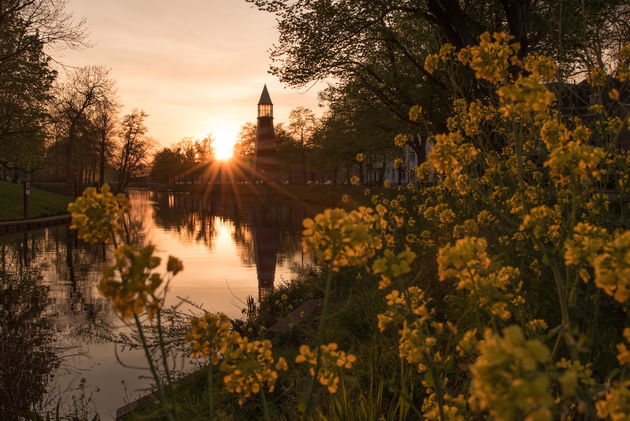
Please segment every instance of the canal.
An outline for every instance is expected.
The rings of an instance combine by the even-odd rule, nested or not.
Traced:
[[[89,245],[80,241],[68,226],[55,227],[0,237],[0,410],[4,419],[10,419],[11,412],[27,407],[34,407],[41,411],[53,410],[59,402],[63,413],[99,413],[103,420],[113,419],[116,409],[144,393],[150,384],[142,352],[128,347],[130,332],[112,311],[108,301],[101,297],[96,288],[105,264],[114,253],[111,247]],[[141,223],[143,242],[154,244],[164,263],[170,254],[183,260],[184,271],[177,275],[170,285],[167,305],[179,305],[177,311],[186,315],[221,311],[233,318],[241,318],[249,296],[258,300],[277,284],[291,280],[307,262],[301,251],[301,221],[322,209],[279,198],[202,197],[194,195],[134,190],[130,192],[131,217]],[[193,369],[183,356],[174,362],[182,372]]]

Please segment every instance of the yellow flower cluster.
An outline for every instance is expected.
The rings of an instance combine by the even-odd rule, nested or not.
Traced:
[[[527,118],[531,113],[540,114],[547,112],[551,106],[555,103],[556,99],[555,95],[542,84],[539,76],[532,74],[527,76],[521,76],[512,84],[500,87],[497,91],[501,101],[500,109],[504,116],[516,119]]]
[[[101,242],[110,243],[113,234],[124,235],[124,214],[129,211],[130,207],[128,200],[125,195],[121,194],[114,196],[110,191],[110,187],[106,184],[102,186],[100,194],[95,188],[90,187],[84,191],[83,195],[68,205],[68,210],[72,216],[72,223],[71,228],[77,230],[80,238],[88,242],[93,243]]]
[[[617,358],[621,366],[622,365],[630,365],[630,349],[628,349],[624,343],[619,343],[621,344],[617,344],[617,348],[618,352]],[[625,338],[626,343],[630,343],[630,328],[624,328],[623,334],[624,340]]]
[[[605,154],[602,148],[585,144],[577,141],[571,141],[563,145],[553,148],[550,152],[549,157],[544,165],[549,168],[549,173],[556,181],[561,186],[565,186],[573,182],[592,183],[593,180],[599,180],[602,171],[597,167],[604,158]]]
[[[484,104],[480,100],[474,101],[469,104],[463,99],[456,99],[453,104],[454,114],[447,119],[447,128],[452,132],[463,132],[466,136],[471,137],[475,136],[481,133],[481,125],[486,122],[490,121],[495,118],[497,114],[496,109],[492,106]]]
[[[190,327],[185,336],[185,340],[191,344],[191,351],[190,358],[194,358],[198,356],[205,358],[209,358],[211,363],[215,365],[219,363],[220,355],[232,341],[231,331],[232,327],[230,320],[224,313],[206,313],[201,317],[192,319],[190,323]]]
[[[356,361],[356,357],[352,354],[347,354],[343,351],[339,351],[336,343],[320,346],[319,367],[317,351],[311,350],[308,345],[302,345],[295,360],[296,363],[305,363],[309,365],[309,371],[312,376],[317,376],[317,379],[324,387],[325,385],[330,393],[336,393],[340,380],[340,370],[344,368],[349,370]]]
[[[379,329],[382,333],[389,325],[393,324],[401,326],[407,315],[413,315],[413,318],[419,318],[422,324],[430,319],[430,313],[426,305],[427,301],[424,292],[419,287],[410,287],[402,294],[397,290],[392,290],[386,297],[388,308],[386,312],[377,316]]]
[[[464,421],[466,418],[461,414],[465,411],[466,405],[465,397],[461,394],[455,397],[453,397],[447,393],[442,396],[443,403],[442,407],[443,421]],[[441,419],[438,404],[435,393],[429,393],[425,398],[421,410],[425,420],[437,420]]]
[[[526,340],[519,326],[511,326],[503,330],[503,336],[495,333],[488,329],[478,347],[480,355],[470,369],[472,377],[470,389],[470,402],[472,407],[488,411],[493,419],[503,421],[518,419],[543,421],[552,419],[551,409],[553,401],[549,388],[549,377],[538,367],[548,361],[549,349],[538,340]]]
[[[560,236],[560,227],[562,223],[561,213],[558,207],[552,209],[543,205],[531,209],[529,213],[524,218],[520,226],[520,231],[530,231],[534,237],[542,241],[550,241],[554,242],[558,240]]]
[[[593,259],[592,263],[595,273],[595,284],[616,300],[623,303],[630,298],[630,231],[625,232],[616,236],[613,241],[605,246],[604,251]]]
[[[327,209],[313,219],[308,218],[303,221],[304,228],[302,244],[304,250],[319,263],[329,263],[334,271],[338,271],[341,267],[361,265],[366,263],[368,259],[373,256],[376,250],[382,247],[381,240],[371,232],[377,219],[372,208],[361,207],[348,213],[342,209]]]
[[[386,296],[388,308],[386,312],[377,316],[379,330],[383,333],[391,324],[399,328],[399,357],[416,366],[419,372],[424,372],[427,368],[426,363],[427,355],[431,354],[436,361],[442,359],[439,353],[433,353],[432,349],[438,344],[434,332],[441,332],[443,328],[443,323],[429,323],[431,316],[430,310],[428,309],[424,291],[417,287],[411,287],[401,294],[398,290],[394,290]]]
[[[415,105],[410,108],[409,113],[409,119],[412,121],[416,122],[421,119],[422,111],[422,107],[418,106],[419,105]]]
[[[459,133],[455,132],[456,133],[440,134],[434,137],[435,144],[429,154],[428,158],[433,167],[438,173],[451,175],[461,172],[463,168],[472,162],[479,152],[477,148],[470,143],[464,142],[463,136]]]
[[[590,264],[603,249],[606,244],[610,242],[610,236],[606,229],[584,222],[580,222],[574,228],[573,234],[565,243],[565,261],[567,265],[585,265]],[[587,281],[588,277],[583,280]]]
[[[624,382],[619,382],[608,388],[605,395],[605,399],[601,400],[596,403],[597,415],[602,419],[607,419],[609,418],[614,421],[630,421],[630,381],[622,381]]]
[[[243,403],[245,399],[260,392],[265,386],[269,392],[273,392],[278,375],[278,371],[282,370],[286,371],[288,367],[285,359],[281,357],[276,362],[272,355],[272,344],[269,340],[258,341],[260,340],[250,341],[245,337],[238,335],[232,335],[233,345],[226,348],[223,362],[221,366],[221,371],[225,372],[224,381],[225,387],[228,392],[239,394],[239,405]]]
[[[578,361],[563,358],[556,363],[556,367],[564,370],[563,374],[558,379],[564,396],[569,396],[573,395],[578,384],[589,386],[595,385],[595,379],[592,377],[593,373],[591,362],[585,365]]]
[[[381,275],[381,279],[379,283],[379,289],[390,287],[392,278],[396,278],[411,271],[411,264],[417,255],[408,249],[397,254],[395,254],[391,249],[385,249],[383,257],[375,260],[372,266],[372,273]]]
[[[469,291],[471,297],[478,300],[478,305],[482,308],[487,308],[490,313],[504,320],[511,318],[511,312],[507,310],[508,304],[515,296],[507,291],[520,275],[518,269],[506,265],[495,271],[491,267],[491,261],[486,252],[487,244],[485,238],[467,237],[456,241],[455,246],[446,246],[440,249],[438,257],[438,267],[440,280],[454,279],[457,283],[456,289]]]
[[[477,336],[477,330],[476,328],[466,331],[463,336],[460,340],[456,348],[459,354],[462,356],[473,354],[477,345],[478,341]]]
[[[491,35],[487,31],[480,36],[480,42],[478,46],[473,46],[462,49],[459,53],[459,60],[463,63],[469,65],[476,73],[477,79],[484,79],[495,84],[500,84],[505,82],[509,77],[509,68],[520,63],[516,56],[521,46],[517,43],[508,43],[514,38],[502,32]]]
[[[116,313],[124,320],[146,311],[149,318],[153,317],[161,304],[161,300],[155,296],[156,290],[164,282],[160,275],[152,272],[160,263],[160,258],[153,255],[156,246],[150,244],[142,248],[128,245],[121,245],[115,252],[115,261],[113,265],[106,267],[103,278],[98,285],[99,292],[104,296],[111,299]],[[183,268],[181,261],[169,255],[167,269],[173,276]],[[120,281],[115,278],[116,271],[119,275]]]
[[[548,81],[552,80],[556,74],[557,68],[555,61],[550,57],[545,56],[537,54],[532,54],[525,58],[524,69],[529,73],[545,80]]]
[[[402,134],[399,134],[395,136],[394,141],[395,145],[399,147],[403,147],[408,141],[408,137],[406,135]]]

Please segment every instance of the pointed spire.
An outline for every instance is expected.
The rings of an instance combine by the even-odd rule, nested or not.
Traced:
[[[272,101],[271,100],[265,83],[259,102],[258,101],[258,105],[264,104],[265,105],[272,105]]]

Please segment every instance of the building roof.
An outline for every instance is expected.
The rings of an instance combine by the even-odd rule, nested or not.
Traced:
[[[270,98],[267,88],[265,83],[259,102],[258,101],[258,105],[265,104],[273,105],[271,104],[273,104]]]

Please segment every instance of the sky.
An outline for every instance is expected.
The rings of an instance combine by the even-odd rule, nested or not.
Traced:
[[[323,110],[317,106],[317,93],[321,85],[310,88],[292,89],[284,87],[275,76],[267,73],[271,62],[269,51],[278,38],[274,16],[253,8],[243,0],[180,0],[176,2],[149,0],[67,0],[67,8],[77,18],[86,18],[92,47],[78,51],[66,49],[54,57],[69,68],[90,65],[101,65],[109,68],[113,79],[116,81],[123,114],[139,107],[149,114],[146,123],[151,137],[155,138],[160,146],[168,146],[188,136],[199,140],[211,132],[219,142],[232,142],[243,124],[256,121],[256,106],[264,84],[267,84],[274,107],[275,122],[286,122],[291,109],[300,106],[311,108],[319,116]]]

